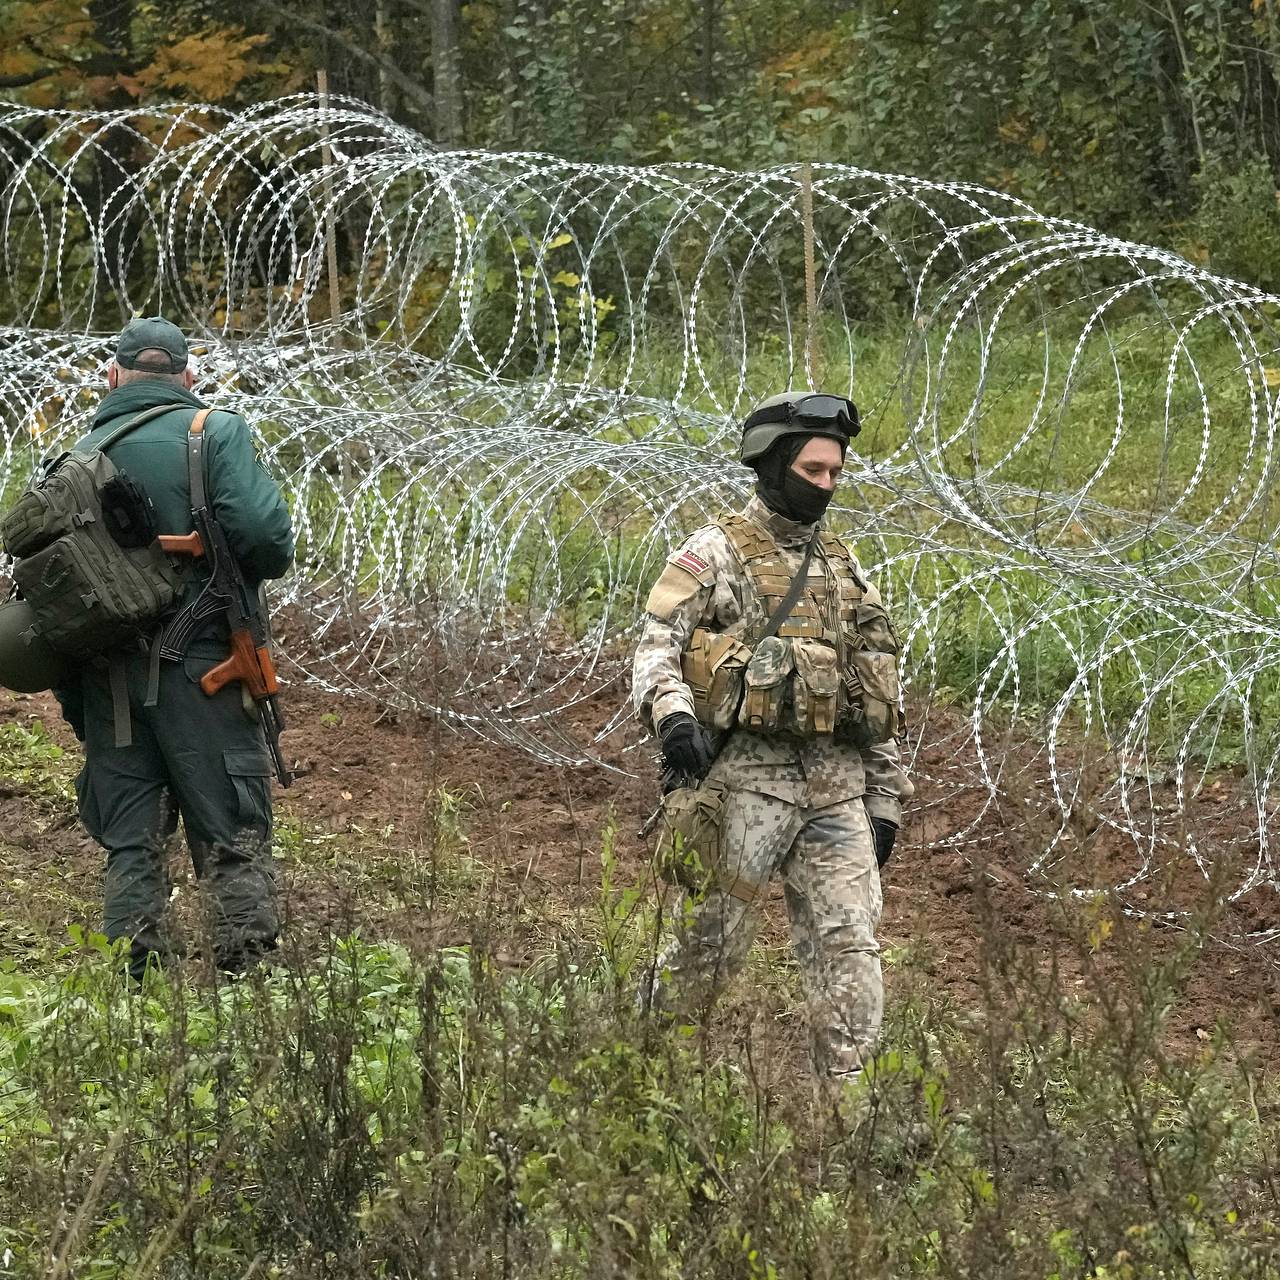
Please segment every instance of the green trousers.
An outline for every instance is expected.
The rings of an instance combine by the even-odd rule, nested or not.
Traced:
[[[123,683],[115,700],[107,670],[85,670],[82,680],[85,764],[77,781],[80,816],[89,833],[108,850],[104,895],[104,929],[108,938],[131,938],[131,970],[139,977],[152,956],[162,961],[174,952],[164,921],[170,890],[163,849],[181,816],[195,872],[210,901],[214,955],[220,967],[238,970],[275,945],[280,924],[271,849],[271,764],[257,720],[246,714],[238,682],[208,698],[199,686],[199,678],[221,659],[206,651],[194,648],[183,663],[161,662],[157,688],[149,691],[150,667],[145,653],[123,659]],[[127,688],[131,742],[117,745],[117,711]]]

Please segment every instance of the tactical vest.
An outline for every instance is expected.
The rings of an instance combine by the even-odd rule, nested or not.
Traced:
[[[700,628],[694,631],[682,660],[683,676],[693,693],[695,714],[702,723],[719,730],[739,727],[762,733],[787,733],[804,739],[834,734],[838,740],[862,747],[890,740],[898,730],[897,638],[883,606],[867,599],[869,590],[851,555],[835,535],[822,530],[804,591],[771,637],[764,635],[769,620],[788,594],[794,574],[770,533],[739,513],[729,513],[716,520],[757,593],[758,609],[745,611],[744,625],[727,634]]]

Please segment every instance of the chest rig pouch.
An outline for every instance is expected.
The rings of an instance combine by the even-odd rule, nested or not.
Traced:
[[[850,554],[832,533],[818,534],[824,570],[820,583],[809,577],[813,543],[795,580],[772,536],[744,516],[730,513],[718,521],[756,590],[764,619],[738,637],[699,628],[693,634],[683,662],[685,679],[694,693],[695,713],[704,724],[721,731],[735,725],[760,733],[784,733],[804,738],[832,736],[860,748],[891,740],[898,728],[897,637],[876,592],[862,579]]]

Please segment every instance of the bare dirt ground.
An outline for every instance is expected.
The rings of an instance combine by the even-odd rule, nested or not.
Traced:
[[[556,768],[421,718],[397,716],[370,701],[338,697],[313,686],[293,686],[287,692],[287,753],[306,770],[276,801],[286,852],[282,871],[293,930],[358,928],[364,937],[390,936],[415,947],[466,943],[474,930],[477,902],[489,901],[506,925],[499,957],[518,966],[544,951],[571,918],[580,923],[599,913],[601,832],[613,826],[621,880],[644,883],[648,857],[637,832],[656,801],[655,781],[600,769]],[[1043,965],[1067,991],[1121,972],[1124,957],[1083,952],[1053,900],[1026,888],[1014,847],[998,835],[987,843],[982,869],[946,838],[968,826],[976,801],[961,789],[931,794],[928,778],[943,778],[954,762],[945,734],[916,761],[922,786],[885,877],[885,948],[909,950],[933,982],[959,1007],[982,1004],[982,930],[996,929],[1025,957]],[[66,800],[52,800],[18,780],[0,778],[0,915],[10,956],[32,939],[64,938],[67,921],[94,923],[100,893],[102,853],[81,831]],[[1276,947],[1209,941],[1190,965],[1168,1025],[1172,1044],[1193,1049],[1222,1018],[1230,1025],[1237,1048],[1268,1053],[1280,1044],[1280,974]],[[0,723],[41,721],[73,760],[79,751],[51,696],[0,693]],[[763,908],[762,953],[779,959],[787,954],[785,916],[777,886]],[[1263,924],[1256,903],[1225,917],[1220,935]],[[612,700],[605,696],[577,711],[582,727],[605,721]],[[629,772],[646,768],[643,755],[618,753],[613,761]],[[465,853],[466,874],[457,874],[458,851]],[[1174,947],[1179,931],[1158,930]],[[890,996],[897,976],[888,965]],[[923,850],[924,835],[938,847]]]

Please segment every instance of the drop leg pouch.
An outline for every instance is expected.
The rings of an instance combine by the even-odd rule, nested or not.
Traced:
[[[697,892],[705,892],[719,877],[723,867],[723,846],[722,835],[724,811],[729,792],[727,785],[717,780],[706,780],[696,787],[677,788],[663,797],[660,833],[654,853],[654,869],[660,880]]]

